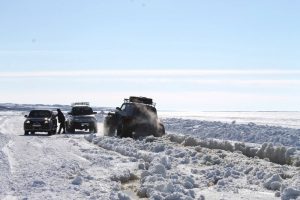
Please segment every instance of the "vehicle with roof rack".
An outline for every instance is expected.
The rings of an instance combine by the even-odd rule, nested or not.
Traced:
[[[37,132],[47,132],[49,136],[50,135],[56,134],[57,127],[57,123],[56,114],[53,112],[55,111],[45,110],[31,110],[29,114],[24,116],[26,119],[24,122],[24,135],[28,135],[29,133],[34,134]]]
[[[83,130],[91,132],[97,133],[98,129],[97,128],[97,121],[95,115],[98,112],[94,112],[92,108],[90,106],[89,102],[76,102],[71,104],[71,108],[72,107],[70,112],[68,112],[66,123],[66,128],[67,132],[71,133],[75,133],[75,129]]]
[[[136,138],[144,136],[148,136],[152,135],[156,137],[162,137],[165,133],[165,129],[163,124],[159,120],[157,115],[157,111],[155,107],[155,104],[151,98],[131,96],[129,99],[125,99],[121,107],[116,108],[115,112],[111,112],[105,117],[104,124],[104,134],[110,136],[129,137]]]

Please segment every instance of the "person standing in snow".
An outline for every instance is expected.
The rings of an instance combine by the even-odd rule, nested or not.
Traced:
[[[60,109],[57,109],[58,114],[57,115],[59,124],[60,122],[58,134],[60,134],[61,130],[62,129],[63,129],[63,133],[65,133],[65,117],[63,113],[62,113]]]

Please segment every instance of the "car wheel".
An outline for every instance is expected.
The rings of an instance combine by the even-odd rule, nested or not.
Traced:
[[[153,136],[157,137],[163,137],[161,136],[165,135],[165,130],[164,125],[160,123],[158,128],[157,133],[157,134]]]
[[[71,133],[75,133],[75,129],[76,128],[70,127],[68,132]]]
[[[95,125],[93,129],[93,132],[96,133],[98,132],[97,125]]]
[[[119,125],[117,129],[117,135],[118,137],[122,137],[122,127]]]
[[[113,127],[105,127],[104,130],[104,135],[109,136],[115,136],[116,129]]]
[[[36,133],[33,131],[30,133],[33,135]]]
[[[25,130],[24,135],[28,135],[29,133],[30,132],[26,131]]]
[[[52,135],[52,131],[49,131],[48,134],[49,136]]]
[[[122,130],[121,135],[121,137],[131,137],[132,139],[133,135],[132,137],[132,132],[127,126],[123,124],[121,130]]]

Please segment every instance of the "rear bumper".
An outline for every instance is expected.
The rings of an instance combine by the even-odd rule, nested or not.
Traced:
[[[35,126],[32,124],[24,124],[24,131],[33,131],[44,132],[48,132],[53,130],[57,128],[53,127],[51,124],[43,124],[39,126]]]
[[[82,130],[87,129],[93,129],[96,125],[96,123],[94,122],[71,122],[70,127],[75,128],[73,129],[78,129]]]

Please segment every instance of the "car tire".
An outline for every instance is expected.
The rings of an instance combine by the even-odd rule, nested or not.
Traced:
[[[165,134],[165,128],[163,124],[160,124],[160,130],[159,128],[160,136],[166,135]]]
[[[125,137],[129,137],[132,138],[133,137],[132,132],[131,130],[130,132],[130,130],[127,126],[123,124],[121,130],[121,138]]]
[[[105,127],[104,130],[104,135],[107,136],[115,136],[116,129],[113,127]]]
[[[98,132],[98,129],[96,124],[93,129],[93,132],[96,133]]]
[[[28,135],[29,133],[30,132],[26,131],[25,130],[24,135]]]
[[[75,133],[75,129],[76,128],[70,127],[68,132],[71,133]]]

